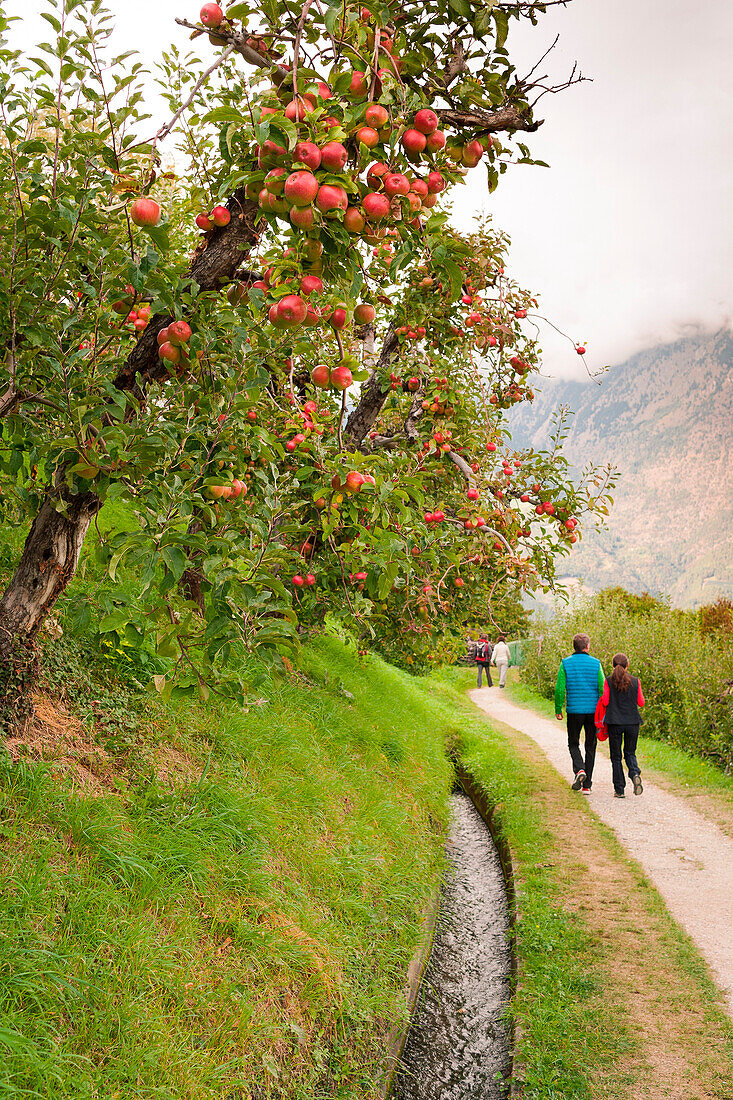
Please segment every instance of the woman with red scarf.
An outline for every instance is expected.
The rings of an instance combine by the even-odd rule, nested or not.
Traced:
[[[643,793],[641,775],[636,756],[639,727],[642,721],[639,709],[646,704],[639,679],[628,672],[629,660],[625,654],[619,653],[613,657],[613,669],[611,677],[606,678],[603,692],[599,700],[596,713],[596,726],[602,726],[604,722],[607,728],[612,769],[615,798],[624,798],[626,781],[623,769],[624,760],[636,795]]]

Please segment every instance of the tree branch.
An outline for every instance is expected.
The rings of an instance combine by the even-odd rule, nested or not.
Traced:
[[[239,53],[248,63],[260,68],[269,68],[277,72],[283,80],[291,76],[290,71],[279,64],[274,60],[266,57],[246,45],[246,39],[250,36],[225,27],[218,27],[215,33],[216,37],[233,46],[235,52]],[[208,33],[204,28],[185,19],[176,18],[175,22],[181,26],[199,33]]]
[[[458,129],[465,128],[487,132],[510,131],[522,130],[528,132],[536,131],[542,123],[532,120],[530,107],[520,108],[512,104],[506,104],[493,112],[473,111],[462,111],[449,108],[436,108],[435,113],[443,123]]]
[[[245,197],[244,190],[240,189],[228,200],[227,207],[232,215],[228,225],[209,233],[195,255],[189,274],[190,281],[200,293],[217,291],[234,278],[246,254],[258,240],[257,222],[260,214],[259,206]],[[168,365],[158,357],[157,334],[173,320],[168,314],[155,314],[113,382],[118,390],[130,391],[136,388],[136,377],[140,377],[142,384],[167,378],[169,374]]]

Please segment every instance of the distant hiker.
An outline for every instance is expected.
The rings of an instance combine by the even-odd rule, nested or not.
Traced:
[[[506,642],[506,638],[505,634],[500,634],[494,647],[493,652],[493,661],[499,673],[499,687],[503,689],[505,686],[510,659],[510,651]]]
[[[482,685],[482,673],[485,671],[488,688],[493,686],[490,670],[490,663],[492,655],[492,646],[486,634],[481,634],[475,646],[475,660],[478,672],[477,681],[477,685],[480,689]]]
[[[576,791],[583,790],[583,794],[590,794],[597,742],[595,718],[597,703],[604,689],[605,679],[600,661],[589,654],[590,639],[587,634],[579,633],[573,637],[573,654],[563,659],[558,672],[555,691],[555,711],[557,720],[562,721],[562,710],[566,699],[568,746],[572,761],[574,777],[571,787]],[[580,732],[585,729],[585,760],[580,750]]]
[[[641,775],[636,756],[639,727],[643,720],[638,709],[646,704],[639,679],[628,672],[629,660],[625,654],[619,653],[613,657],[613,670],[611,676],[606,679],[596,712],[596,722],[605,720],[607,727],[615,798],[625,798],[625,779],[622,760],[622,750],[635,796],[643,793]]]

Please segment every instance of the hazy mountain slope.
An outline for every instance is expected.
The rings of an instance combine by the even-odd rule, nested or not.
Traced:
[[[733,596],[733,465],[730,458],[733,441],[733,334],[723,331],[703,334],[646,350],[610,370],[601,384],[544,381],[532,408],[521,409],[512,421],[517,443],[545,447],[554,410],[565,403],[574,410],[567,443],[569,459],[580,468],[586,461],[611,462],[621,470],[607,532],[587,535],[561,571],[579,577],[593,589],[617,582],[632,589],[669,595],[676,606],[692,606],[724,595]]]

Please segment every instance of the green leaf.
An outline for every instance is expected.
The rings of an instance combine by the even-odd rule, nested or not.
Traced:
[[[500,9],[496,9],[493,14],[496,27],[496,44],[497,48],[502,48],[505,44],[508,34],[509,26],[509,22],[507,13]]]
[[[122,629],[130,620],[130,614],[127,609],[119,608],[103,618],[99,626],[99,633],[106,633],[114,631],[116,632]]]
[[[185,554],[181,548],[176,546],[165,546],[162,550],[162,556],[165,563],[173,574],[177,583],[179,581],[188,564],[188,560]]]

